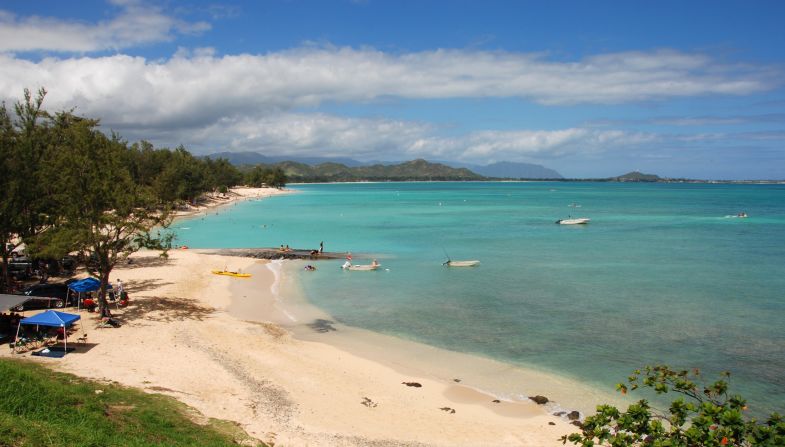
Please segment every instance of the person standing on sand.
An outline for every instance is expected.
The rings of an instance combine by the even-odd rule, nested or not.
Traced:
[[[320,254],[323,253],[323,241],[321,241],[320,244],[319,252]]]
[[[116,298],[119,302],[119,300],[123,300],[125,298],[124,291],[124,287],[122,282],[120,278],[117,281],[117,287]]]

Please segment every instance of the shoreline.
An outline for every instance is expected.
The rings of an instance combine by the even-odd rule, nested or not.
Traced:
[[[554,408],[511,396],[493,396],[460,370],[436,373],[411,358],[441,355],[444,362],[463,362],[472,357],[420,344],[413,355],[413,343],[336,324],[339,331],[322,333],[298,312],[308,307],[292,308],[286,300],[297,296],[296,282],[277,261],[203,253],[198,250],[171,250],[169,259],[161,259],[157,252],[141,251],[133,255],[134,263],[116,267],[110,280],[122,279],[132,299],[128,308],[111,310],[124,326],[116,329],[96,329],[97,315],[77,310],[82,318],[77,334],[87,334],[87,343],[70,345],[78,349],[59,360],[3,352],[0,356],[28,359],[87,378],[112,382],[174,397],[209,417],[237,422],[250,435],[265,442],[286,445],[387,445],[470,446],[483,445],[560,446],[560,436],[579,430],[564,418],[552,415]],[[209,274],[211,268],[254,272],[251,280]],[[233,200],[215,203],[196,213],[263,195],[237,195]],[[249,305],[262,315],[257,319],[243,318],[241,304]],[[294,319],[314,335],[286,324]],[[496,362],[495,374],[511,368]],[[551,398],[555,395],[547,388],[550,384],[542,394]],[[387,354],[397,352],[392,362]],[[527,380],[515,375],[512,380]]]
[[[602,391],[577,379],[536,367],[513,364],[476,354],[455,351],[396,336],[335,322],[333,317],[323,310],[311,304],[300,287],[297,278],[303,266],[309,262],[288,260],[265,265],[270,270],[276,270],[276,278],[269,296],[265,297],[265,311],[255,315],[239,314],[249,310],[237,305],[242,297],[249,297],[248,286],[243,282],[234,283],[232,291],[233,301],[228,311],[236,317],[259,321],[270,321],[292,333],[293,337],[299,340],[324,343],[403,372],[427,376],[451,385],[459,375],[461,384],[493,398],[529,404],[529,396],[539,395],[549,397],[549,403],[542,407],[547,413],[580,411],[582,417],[593,413],[598,402],[621,405],[627,402],[612,393]],[[445,367],[458,364],[461,368]],[[249,272],[260,267],[254,265]]]
[[[287,280],[280,276],[277,284],[267,261],[196,253],[190,250],[176,250],[167,261],[158,257],[158,252],[141,251],[133,256],[135,262],[113,271],[112,280],[122,279],[131,298],[129,307],[112,311],[124,326],[114,329],[96,329],[97,315],[80,310],[82,326],[76,334],[87,333],[87,344],[73,344],[78,349],[59,360],[5,352],[1,356],[28,359],[84,377],[113,382],[171,396],[200,411],[204,416],[234,421],[257,439],[283,445],[445,445],[510,445],[533,446],[561,445],[557,438],[578,429],[531,402],[493,402],[490,397],[460,383],[445,383],[412,370],[400,370],[322,342],[297,339],[289,330],[271,322],[246,321],[231,315],[232,300],[274,302],[273,288],[286,295]],[[253,270],[255,281],[209,274],[210,268],[228,263],[231,269]],[[254,296],[238,294],[236,288],[247,286]],[[421,387],[404,385],[417,382]]]
[[[247,200],[262,199],[274,196],[296,193],[292,190],[264,187],[236,187],[231,189],[225,194],[219,194],[211,193],[205,194],[203,198],[204,202],[198,205],[187,205],[187,209],[175,211],[173,221],[183,220],[203,214],[206,215],[208,211],[218,210],[227,206],[236,204]]]

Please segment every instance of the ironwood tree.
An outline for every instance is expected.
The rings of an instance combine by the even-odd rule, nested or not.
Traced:
[[[111,271],[117,264],[142,247],[162,249],[164,256],[171,240],[171,235],[163,231],[171,221],[171,204],[161,203],[149,187],[137,183],[133,180],[127,162],[129,147],[117,135],[107,136],[98,130],[98,120],[78,117],[69,112],[60,112],[54,118],[53,131],[57,138],[43,168],[51,180],[51,193],[58,219],[37,239],[38,250],[58,250],[64,247],[81,251],[93,259],[100,280],[99,305],[106,306],[106,292]]]
[[[9,114],[4,102],[0,108],[0,164],[2,175],[0,181],[0,233],[2,264],[2,276],[0,284],[3,291],[7,291],[9,284],[8,262],[12,251],[23,241],[33,238],[46,224],[48,217],[46,206],[48,198],[41,188],[42,184],[38,168],[48,146],[48,114],[41,108],[47,91],[41,88],[34,97],[28,89],[24,89],[24,99],[14,105],[15,119]]]
[[[666,365],[653,365],[635,371],[628,379],[629,384],[617,383],[617,389],[624,394],[642,388],[651,388],[656,394],[675,393],[679,396],[671,403],[667,410],[659,410],[644,399],[630,405],[625,412],[611,405],[599,405],[595,415],[587,417],[581,425],[581,432],[562,437],[563,444],[568,442],[586,447],[595,446],[615,446],[722,447],[785,446],[785,420],[777,413],[771,414],[762,422],[750,416],[746,400],[729,392],[730,373],[725,372],[720,379],[709,383],[703,383],[703,378],[699,370],[675,370]]]

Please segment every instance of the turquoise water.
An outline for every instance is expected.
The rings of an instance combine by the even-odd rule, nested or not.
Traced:
[[[634,369],[658,361],[685,368],[698,367],[708,373],[731,370],[733,388],[745,395],[761,413],[785,408],[785,185],[543,183],[401,183],[296,185],[297,194],[238,204],[206,217],[177,222],[178,242],[193,247],[268,247],[286,244],[298,248],[316,248],[324,240],[326,251],[352,251],[360,264],[376,256],[387,270],[372,272],[342,272],[337,261],[320,263],[318,271],[300,275],[307,298],[342,323],[517,364],[557,372],[609,390]],[[454,259],[480,259],[480,267],[464,269],[441,267],[446,252]],[[569,215],[591,217],[587,226],[559,226],[554,221]],[[741,211],[748,212],[748,219],[729,217]]]

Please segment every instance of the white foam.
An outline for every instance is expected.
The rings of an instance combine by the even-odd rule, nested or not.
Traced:
[[[277,260],[273,260],[265,265],[273,273],[274,279],[270,287],[270,291],[273,298],[275,307],[283,313],[286,318],[293,322],[298,322],[297,318],[289,312],[287,310],[283,305],[280,294],[281,272],[284,260],[281,259]]]

